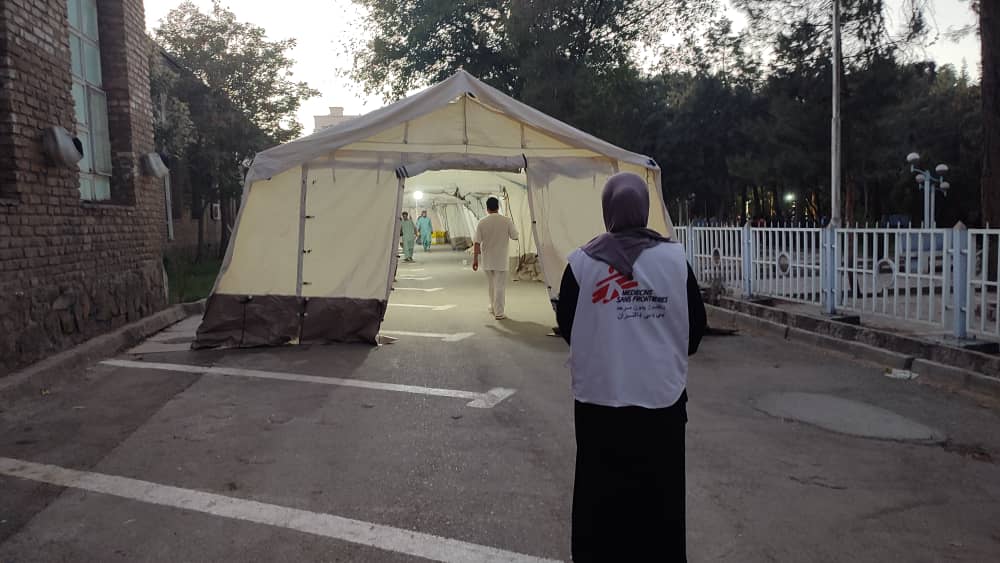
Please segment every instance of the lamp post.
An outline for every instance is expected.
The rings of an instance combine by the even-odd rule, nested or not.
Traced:
[[[830,225],[834,228],[839,228],[841,224],[841,178],[842,174],[841,121],[841,78],[842,55],[841,32],[840,0],[833,0],[832,5],[833,12],[832,17],[833,32],[832,37],[832,66],[833,70],[832,83],[831,165],[831,216]]]
[[[915,178],[918,184],[918,188],[923,190],[924,203],[923,212],[923,228],[936,228],[935,211],[935,191],[939,191],[946,196],[951,184],[944,179],[944,174],[950,170],[946,164],[939,164],[935,167],[936,177],[931,171],[919,169],[915,166],[920,160],[920,155],[914,152],[907,155],[907,161],[911,166],[911,172],[916,174]]]

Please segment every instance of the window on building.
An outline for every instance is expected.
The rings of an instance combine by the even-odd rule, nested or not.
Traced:
[[[68,11],[70,34],[71,62],[73,83],[72,88],[78,136],[82,142],[85,157],[79,162],[80,174],[80,194],[82,200],[99,201],[111,199],[111,178],[112,170],[107,98],[103,86],[98,28],[97,0],[68,0]]]

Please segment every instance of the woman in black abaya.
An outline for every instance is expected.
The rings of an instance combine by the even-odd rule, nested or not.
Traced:
[[[560,333],[571,347],[577,450],[572,522],[572,554],[577,563],[685,562],[685,448],[687,355],[695,353],[706,328],[706,314],[697,284],[680,247],[647,228],[649,197],[646,181],[632,173],[615,174],[605,186],[602,201],[607,232],[572,254],[563,276],[557,308]]]

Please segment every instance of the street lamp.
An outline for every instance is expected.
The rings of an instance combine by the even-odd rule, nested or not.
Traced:
[[[924,191],[924,207],[923,228],[936,228],[935,213],[935,191],[940,191],[946,197],[951,184],[944,179],[944,174],[950,170],[946,164],[938,164],[935,168],[936,176],[928,170],[923,170],[916,167],[921,158],[918,153],[914,152],[907,155],[907,161],[911,167],[911,172],[916,174],[915,179],[918,184],[918,188]]]
[[[422,200],[425,194],[421,191],[415,191],[413,195],[415,201],[419,201],[418,202]]]
[[[797,220],[797,198],[795,193],[791,192],[785,194],[784,200],[791,208],[791,217],[788,217],[788,220],[795,221]]]

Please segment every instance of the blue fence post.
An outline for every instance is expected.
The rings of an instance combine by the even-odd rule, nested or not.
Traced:
[[[749,220],[743,227],[741,235],[742,271],[743,297],[747,299],[751,298],[753,294],[752,279],[753,238],[751,226]]]
[[[953,311],[954,319],[953,334],[958,339],[965,339],[967,335],[967,320],[968,270],[969,258],[968,251],[969,233],[967,227],[960,221],[954,226],[952,235],[953,241],[952,277]]]
[[[836,292],[837,260],[836,243],[837,235],[836,230],[832,224],[821,231],[821,238],[822,254],[821,259],[823,263],[821,267],[821,289],[825,298],[824,303],[824,312],[829,315],[833,315],[837,313]]]

